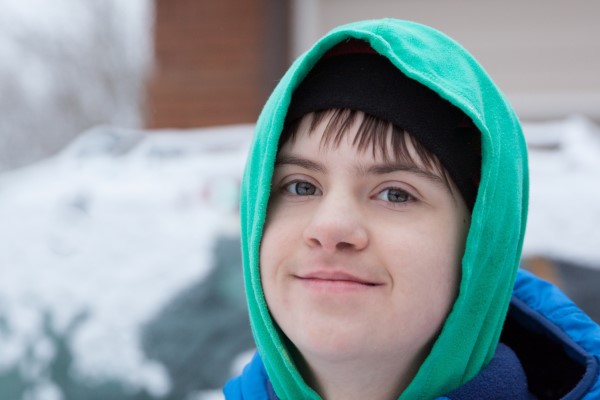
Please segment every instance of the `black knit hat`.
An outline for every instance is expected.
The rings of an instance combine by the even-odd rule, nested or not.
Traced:
[[[412,136],[439,159],[460,191],[469,209],[473,209],[480,177],[481,160],[480,133],[467,116],[459,109],[441,97],[434,91],[403,74],[386,58],[376,53],[365,42],[354,40],[334,47],[313,68],[295,91],[286,118],[286,126],[309,113],[334,108],[346,108],[363,112],[391,123]]]

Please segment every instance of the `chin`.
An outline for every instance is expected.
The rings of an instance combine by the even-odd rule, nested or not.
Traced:
[[[369,348],[370,342],[369,338],[362,338],[355,334],[350,335],[348,332],[344,332],[340,329],[333,330],[304,331],[302,336],[293,341],[296,347],[302,354],[315,357],[332,362],[345,361],[359,357],[363,354],[372,352]]]

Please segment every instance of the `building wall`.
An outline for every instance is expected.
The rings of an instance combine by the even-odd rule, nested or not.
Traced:
[[[574,113],[585,114],[600,121],[600,30],[600,2],[593,0],[575,0],[568,2],[560,0],[509,0],[503,1],[457,0],[449,1],[429,0],[296,0],[294,4],[294,22],[293,55],[297,55],[322,34],[337,25],[359,19],[390,17],[414,20],[442,30],[463,44],[481,62],[511,101],[522,118],[531,120],[563,117]]]
[[[287,23],[288,19],[287,2],[279,0],[155,0],[155,66],[148,88],[146,111],[146,126],[150,128],[162,128],[171,127],[182,128],[235,123],[254,122],[265,99],[288,62],[287,45]]]

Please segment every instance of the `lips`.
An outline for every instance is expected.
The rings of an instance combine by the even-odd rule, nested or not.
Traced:
[[[378,286],[383,283],[364,277],[354,275],[344,271],[315,271],[297,275],[294,275],[303,281],[317,283],[328,283],[351,284],[367,286]]]

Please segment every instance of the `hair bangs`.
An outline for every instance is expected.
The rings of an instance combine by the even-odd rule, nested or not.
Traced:
[[[386,162],[394,161],[423,168],[440,176],[450,189],[450,177],[438,158],[407,132],[391,123],[361,111],[335,108],[310,113],[285,126],[280,139],[279,148],[288,142],[294,143],[300,130],[301,124],[305,123],[309,124],[307,134],[312,135],[319,125],[328,119],[321,138],[321,147],[338,147],[343,139],[350,131],[362,113],[363,117],[352,139],[352,143],[360,153],[370,151],[374,157],[381,156]],[[417,158],[409,150],[409,141]]]

